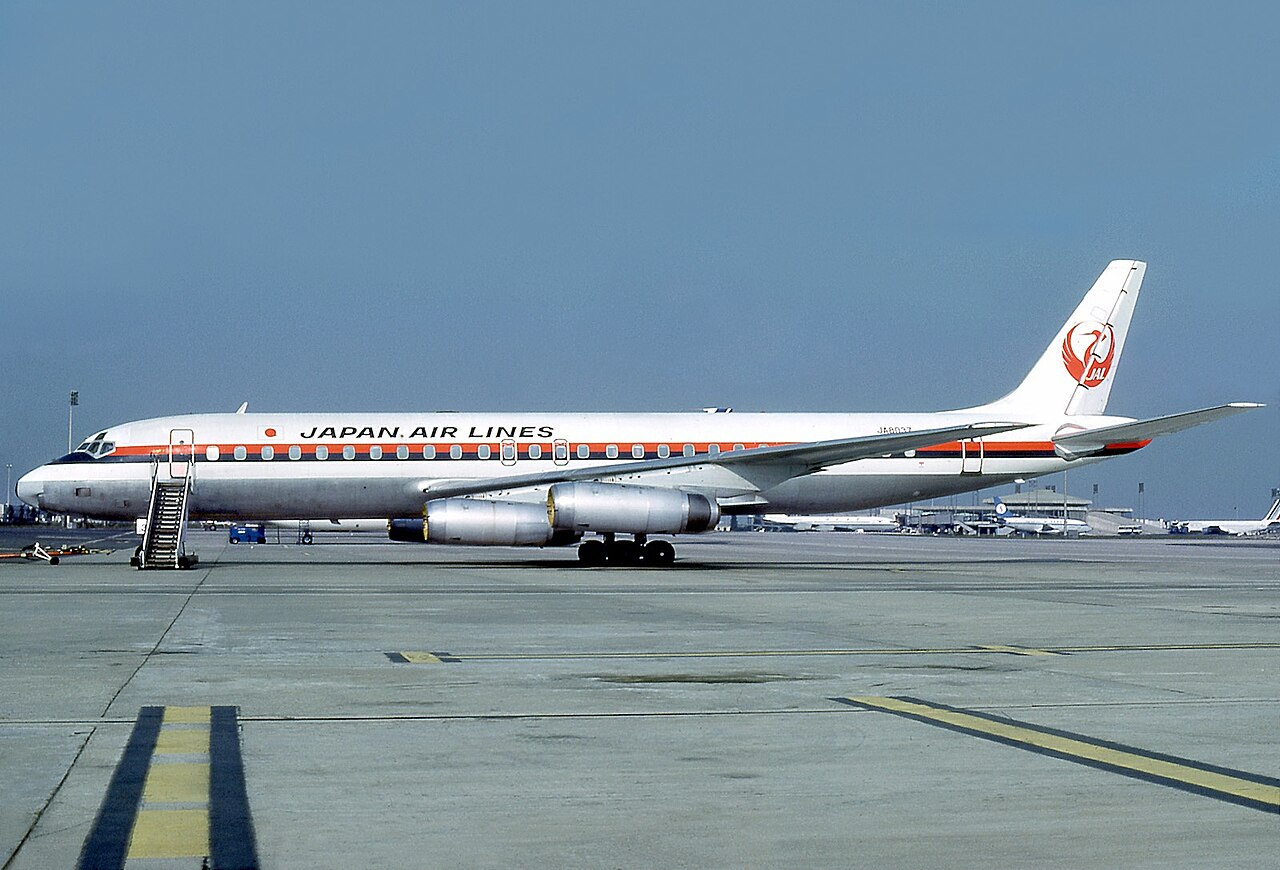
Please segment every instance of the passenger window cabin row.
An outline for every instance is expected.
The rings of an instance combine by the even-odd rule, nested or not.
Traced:
[[[551,457],[557,461],[567,461],[570,451],[568,442],[555,442]],[[514,444],[507,442],[500,449],[502,460],[510,462],[521,458]],[[483,460],[491,459],[494,453],[488,444],[478,444],[472,458]],[[528,459],[537,460],[543,457],[543,448],[537,444],[529,444],[524,452]],[[578,459],[592,459],[592,445],[581,443],[576,446],[575,454]],[[409,460],[413,454],[408,445],[399,445],[393,450],[396,460]],[[631,444],[630,457],[639,460],[650,455],[643,444]],[[209,445],[204,452],[207,461],[218,461],[222,456],[218,445]],[[257,452],[262,461],[272,461],[277,451],[269,445],[264,445]],[[355,445],[343,445],[340,456],[346,460],[356,459],[359,453]],[[379,445],[371,445],[365,453],[370,460],[383,459],[384,449]],[[235,461],[245,461],[248,457],[248,447],[236,445],[231,452]],[[447,456],[455,460],[462,459],[465,453],[461,444],[450,445]],[[287,451],[288,460],[298,461],[303,457],[301,445],[291,445]],[[328,460],[331,451],[326,445],[317,445],[313,453],[317,460]],[[421,448],[421,458],[428,460],[438,458],[435,445],[426,445]],[[605,459],[617,459],[620,453],[618,444],[607,444],[604,451]],[[663,443],[656,446],[655,456],[661,459],[670,458],[671,446]],[[680,450],[683,457],[697,456],[695,444],[685,442]],[[720,444],[708,444],[706,454],[713,457],[721,453]],[[739,451],[744,449],[743,443],[734,443],[732,450]]]

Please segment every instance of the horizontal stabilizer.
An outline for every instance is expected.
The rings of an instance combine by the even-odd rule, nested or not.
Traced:
[[[1156,437],[1170,434],[1264,406],[1256,403],[1236,402],[1210,408],[1142,420],[1056,436],[1052,439],[1057,452],[1067,458],[1078,458],[1100,452],[1111,445],[1147,442]]]

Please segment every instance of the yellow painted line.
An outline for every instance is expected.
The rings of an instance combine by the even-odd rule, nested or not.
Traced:
[[[996,645],[982,645],[980,648],[984,650],[1027,656],[1058,656],[1062,653],[1042,649],[1030,648],[1016,646]]]
[[[1056,730],[907,698],[852,696],[840,700],[869,709],[879,710],[1037,752],[1271,812],[1280,813],[1280,779],[1217,767]]]
[[[1049,648],[1056,651],[1066,653],[1120,651],[1192,651],[1274,649],[1280,649],[1280,642],[1228,642],[1226,643],[1198,643],[1123,645],[1103,645],[1056,647]]]
[[[206,706],[202,707],[165,707],[163,716],[162,725],[177,724],[203,724],[208,725],[211,721],[211,708]]]
[[[149,767],[143,791],[143,798],[148,804],[161,803],[207,803],[209,796],[210,766],[206,763],[153,763]]]
[[[131,836],[127,858],[200,858],[210,854],[209,839],[209,815],[206,809],[158,810],[145,809],[138,812]]]
[[[154,751],[154,755],[179,754],[208,754],[210,745],[210,731],[202,729],[168,729],[162,728],[158,735]]]

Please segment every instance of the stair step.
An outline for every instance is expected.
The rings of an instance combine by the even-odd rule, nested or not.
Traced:
[[[185,528],[186,499],[190,490],[188,481],[166,481],[154,480],[148,515],[149,532],[141,561],[143,567],[177,569]]]

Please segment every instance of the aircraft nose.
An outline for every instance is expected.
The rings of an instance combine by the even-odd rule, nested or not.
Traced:
[[[40,467],[19,478],[16,488],[16,494],[21,501],[33,507],[40,508],[39,497],[44,490],[45,478]]]

